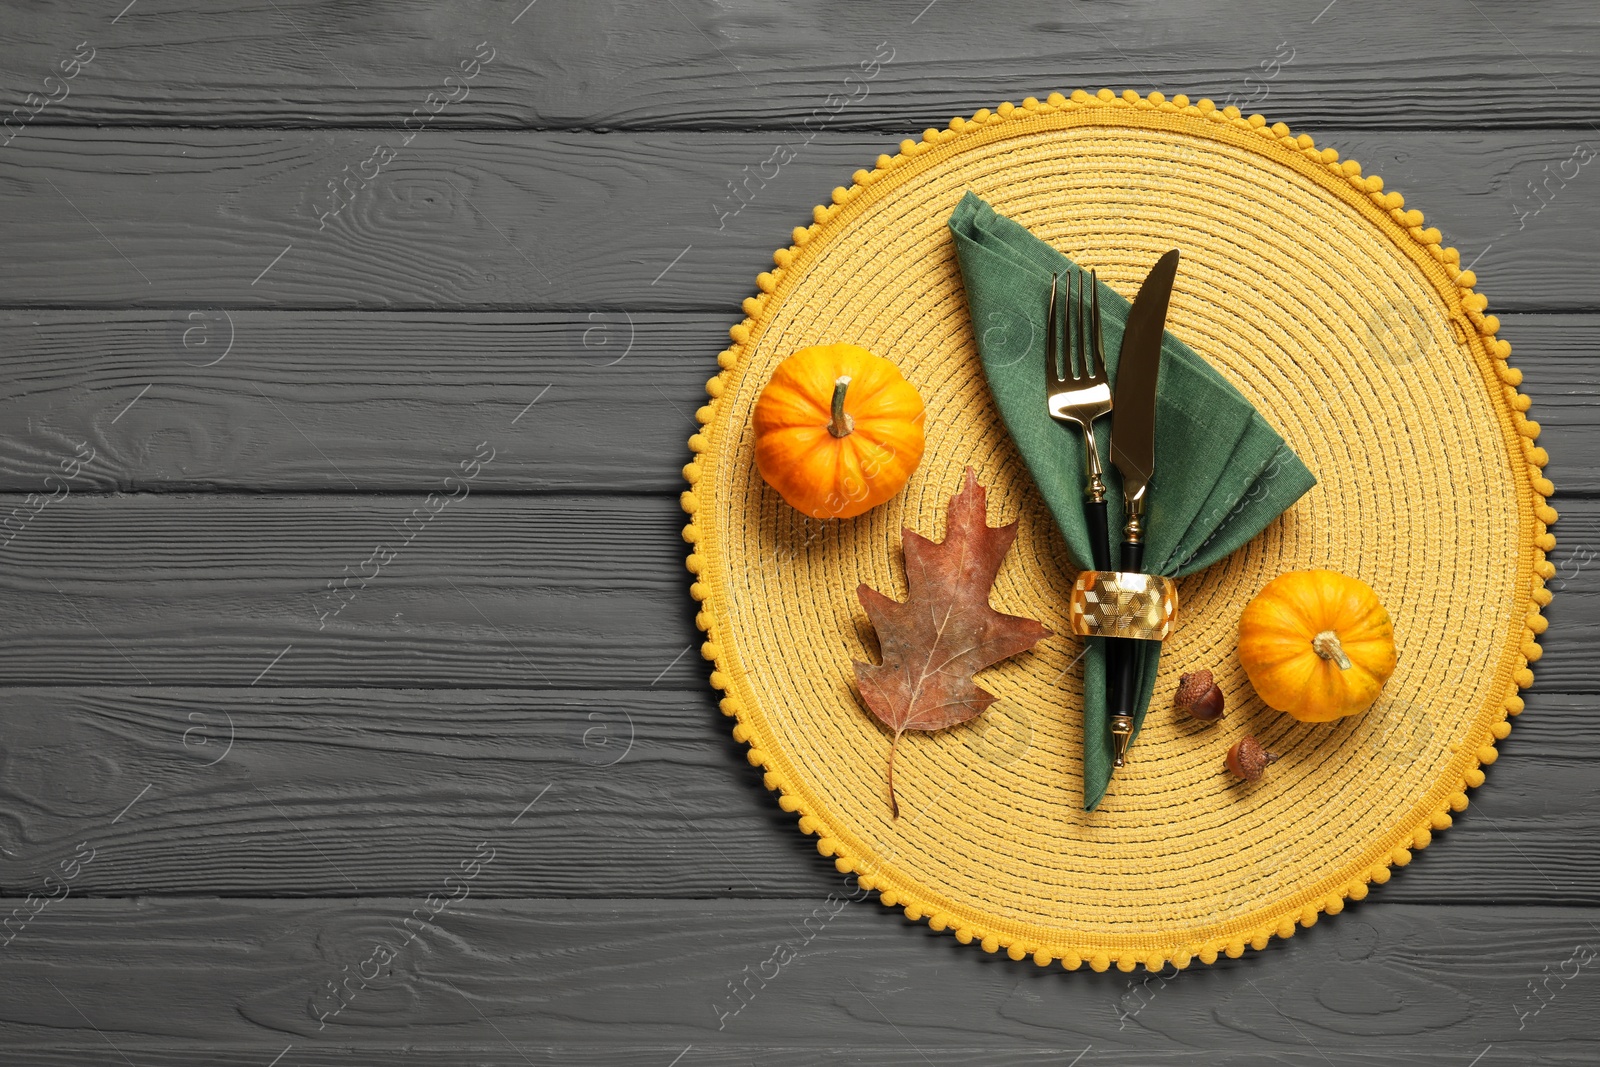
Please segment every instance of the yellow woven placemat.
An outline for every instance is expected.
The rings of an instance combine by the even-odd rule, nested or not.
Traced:
[[[1013,958],[1126,970],[1237,955],[1364,897],[1464,808],[1531,682],[1556,518],[1520,375],[1457,254],[1374,175],[1278,125],[1199,102],[1101,90],[961,117],[860,172],[779,252],[719,359],[685,471],[688,557],[712,678],[749,758],[822,853],[909,916]],[[1002,426],[984,383],[973,332],[1007,324],[970,323],[946,220],[969,188],[1131,297],[1149,264],[1171,246],[1185,255],[1167,326],[1242,389],[1318,476],[1319,485],[1239,553],[1179,584],[1185,617],[1163,653],[1160,681],[1133,759],[1095,813],[1081,811],[1079,645],[1065,622],[1072,575],[1061,541]],[[990,523],[1020,519],[1020,536],[993,589],[997,609],[1042,620],[1059,635],[979,676],[1000,700],[974,724],[903,739],[895,768],[902,818],[891,821],[883,782],[889,738],[857,702],[850,665],[876,648],[853,590],[860,581],[902,599],[901,526],[942,538],[944,510],[968,463],[990,489]],[[928,402],[926,458],[901,495],[856,520],[806,520],[761,481],[752,459],[751,406],[778,361],[809,343],[855,342],[895,361]],[[1371,583],[1394,617],[1400,665],[1375,708],[1338,724],[1304,725],[1266,709],[1249,687],[1234,651],[1241,608],[1275,574],[1311,566],[1338,569]],[[1194,725],[1170,707],[1180,672],[1213,669],[1230,707],[1221,725]],[[1249,731],[1282,757],[1256,785],[1236,784],[1222,768],[1226,748]]]

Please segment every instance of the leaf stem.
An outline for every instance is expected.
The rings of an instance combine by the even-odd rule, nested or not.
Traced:
[[[904,731],[897,731],[892,739],[888,763],[888,788],[892,819],[897,820],[899,815],[897,799],[894,787],[894,760],[899,740]]]

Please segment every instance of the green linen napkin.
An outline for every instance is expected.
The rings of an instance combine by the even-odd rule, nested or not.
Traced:
[[[1201,570],[1239,548],[1315,484],[1316,478],[1245,398],[1199,355],[1168,333],[1164,336],[1157,402],[1156,473],[1148,492],[1144,570],[1173,578]],[[1083,438],[1077,427],[1058,425],[1046,411],[1043,365],[1045,346],[1044,322],[1052,273],[1077,269],[1072,261],[968,191],[950,219],[974,331],[988,382],[1004,421],[1061,532],[1074,563],[1088,569],[1090,552],[1083,509]],[[1111,777],[1113,753],[1107,722],[1106,664],[1103,639],[1089,639],[1084,660],[1084,805],[1090,811],[1101,801]],[[1098,286],[1105,350],[1113,385],[1130,301],[1103,284]],[[1101,459],[1107,474],[1113,555],[1120,540],[1121,484],[1109,462],[1109,443],[1112,418],[1095,424]],[[1139,681],[1135,738],[1155,684],[1160,643],[1138,641]]]

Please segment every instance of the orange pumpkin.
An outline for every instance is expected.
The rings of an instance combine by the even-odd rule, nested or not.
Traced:
[[[1361,712],[1372,705],[1396,667],[1397,656],[1391,619],[1372,589],[1360,580],[1329,570],[1287,572],[1268,583],[1243,611],[1239,625],[1239,657],[1252,685],[1267,705],[1304,722],[1324,722]]]
[[[923,456],[925,408],[919,394],[891,362],[850,343],[805,348],[781,361],[754,406],[755,460],[762,476],[791,506],[815,518],[850,518],[887,500],[902,488]]]

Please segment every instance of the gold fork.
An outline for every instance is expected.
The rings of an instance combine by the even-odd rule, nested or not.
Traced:
[[[1089,272],[1090,303],[1085,303],[1083,272],[1068,272],[1063,329],[1056,307],[1061,275],[1053,273],[1046,334],[1045,380],[1048,412],[1056,422],[1078,425],[1084,437],[1086,474],[1084,507],[1091,547],[1092,565],[1096,570],[1111,570],[1105,484],[1093,427],[1094,420],[1112,411],[1112,393],[1108,384],[1101,332],[1096,277]],[[1072,277],[1078,276],[1077,309],[1074,315]]]

